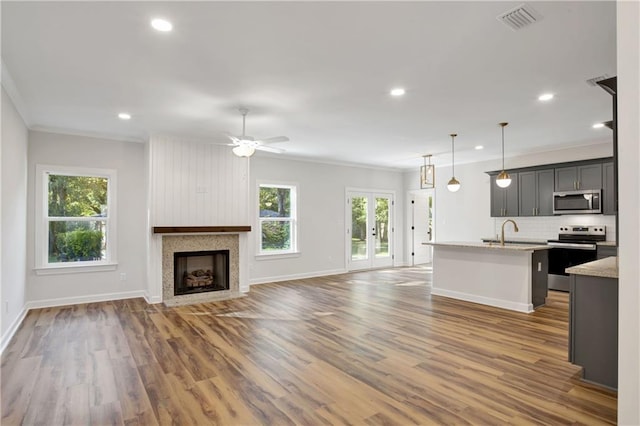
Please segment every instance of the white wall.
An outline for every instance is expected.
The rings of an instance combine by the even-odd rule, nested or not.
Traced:
[[[451,176],[451,165],[436,166],[435,227],[436,241],[475,241],[485,237],[495,236],[504,219],[490,217],[490,179],[486,172],[497,170],[501,167],[501,160],[494,160],[482,162],[455,165],[456,178],[462,183],[459,192],[452,193],[447,190],[446,185]],[[516,157],[505,159],[506,168],[514,168],[606,157],[612,156],[612,141],[587,147],[564,149],[555,151],[534,153],[526,156]],[[517,237],[530,237],[539,235],[543,240],[557,236],[557,222],[565,220],[607,225],[612,231],[610,240],[615,238],[614,216],[592,215],[588,218],[584,216],[556,217],[522,218],[516,219],[517,223],[523,222],[523,227]],[[406,191],[419,188],[418,169],[405,175]]]
[[[146,253],[145,242],[147,234],[145,212],[146,208],[144,144],[78,136],[31,131],[29,135],[27,243],[27,259],[28,275],[27,298],[31,307],[46,306],[94,300],[139,296],[143,294],[146,282]],[[80,273],[67,273],[52,275],[36,275],[33,269],[35,265],[35,219],[34,214],[35,194],[36,164],[104,168],[117,170],[117,242],[118,266],[116,271]],[[126,273],[126,281],[120,281],[120,273]]]
[[[248,225],[247,201],[248,159],[233,156],[230,147],[166,137],[152,137],[149,143],[150,166],[151,216],[153,226],[197,226]]]
[[[272,259],[256,258],[257,236],[255,232],[251,235],[249,246],[250,270],[251,283],[258,283],[343,272],[347,269],[345,249],[345,218],[346,210],[345,191],[348,187],[352,188],[395,191],[396,212],[395,217],[395,245],[396,265],[401,264],[404,260],[402,229],[404,220],[403,201],[403,174],[397,171],[316,163],[262,156],[258,154],[251,158],[250,210],[253,218],[251,225],[257,230],[257,182],[293,183],[298,185],[298,196],[299,256],[280,259]]]
[[[147,204],[148,220],[145,227],[147,231],[145,241],[148,246],[149,255],[148,264],[148,282],[145,290],[147,300],[154,303],[162,301],[162,271],[161,262],[162,252],[161,235],[151,235],[151,227],[156,226],[237,226],[250,225],[248,201],[249,160],[233,155],[230,147],[217,145],[175,137],[153,136],[145,146],[146,163],[148,168],[147,184],[149,193]],[[239,233],[240,251],[240,292],[248,291],[248,284],[246,243],[249,238],[247,233]]]
[[[0,286],[0,311],[1,335],[0,348],[4,349],[9,339],[21,321],[25,305],[26,271],[27,197],[27,168],[28,132],[23,120],[2,87],[1,104],[2,112],[1,116],[2,124],[0,157],[1,183],[1,194],[0,201],[1,209],[0,232],[1,239],[0,258],[1,277]]]
[[[620,228],[619,257],[619,349],[618,422],[622,425],[640,425],[640,292],[639,288],[640,262],[640,124],[640,3],[636,1],[618,1],[617,6],[618,127],[619,177],[619,224]]]

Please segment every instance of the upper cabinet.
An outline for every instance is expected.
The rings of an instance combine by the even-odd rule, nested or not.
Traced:
[[[615,201],[616,195],[615,187],[614,162],[607,162],[602,165],[603,174],[602,172],[603,181],[602,196],[603,203],[602,208],[602,213],[608,215],[616,214],[616,208]]]
[[[491,217],[522,216],[553,216],[553,191],[591,190],[596,189],[602,189],[603,214],[616,214],[615,195],[615,164],[611,157],[605,158],[563,163],[552,164],[509,170],[508,171],[512,178],[512,182],[510,186],[504,189],[497,186],[495,182],[499,171],[486,172],[490,175]]]
[[[595,189],[602,189],[602,164],[598,163],[596,164],[592,164],[577,166],[557,168],[555,170],[555,190],[558,191],[584,190]]]
[[[513,217],[518,216],[518,186],[519,178],[518,173],[509,172],[512,180],[511,184],[506,188],[500,188],[496,183],[497,174],[496,174],[490,176],[491,193],[491,217],[505,217],[509,216]]]
[[[519,173],[519,216],[549,216],[553,215],[554,170],[553,168]]]

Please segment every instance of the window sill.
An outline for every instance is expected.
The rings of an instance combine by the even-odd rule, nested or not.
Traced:
[[[268,260],[275,260],[280,259],[295,258],[300,257],[301,253],[302,252],[297,251],[297,252],[278,253],[268,254],[262,253],[264,254],[259,254],[255,255],[255,259],[259,261]]]
[[[60,274],[83,273],[113,271],[117,269],[118,263],[102,263],[104,264],[82,265],[71,264],[62,266],[50,266],[34,268],[36,275],[55,275]]]

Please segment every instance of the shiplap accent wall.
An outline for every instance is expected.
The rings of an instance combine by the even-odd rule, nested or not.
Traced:
[[[149,189],[148,212],[149,246],[147,300],[154,303],[162,301],[162,236],[152,234],[151,227],[156,226],[232,226],[252,225],[249,215],[249,159],[234,156],[230,147],[165,136],[152,136],[146,147],[146,153],[148,157],[148,185]],[[239,276],[241,293],[248,291],[247,254],[247,233],[239,233],[240,269]]]
[[[249,225],[248,206],[248,182],[249,160],[232,155],[230,147],[165,137],[156,136],[150,139],[150,179],[151,201],[150,209],[152,226],[204,226]]]

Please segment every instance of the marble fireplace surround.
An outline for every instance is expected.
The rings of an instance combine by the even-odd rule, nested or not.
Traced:
[[[251,227],[154,227],[154,234],[162,234],[162,301],[167,306],[176,306],[188,304],[225,300],[242,296],[239,285],[240,263],[239,232],[249,232]],[[229,290],[180,295],[174,295],[174,252],[183,252],[212,251],[214,250],[229,250]]]

